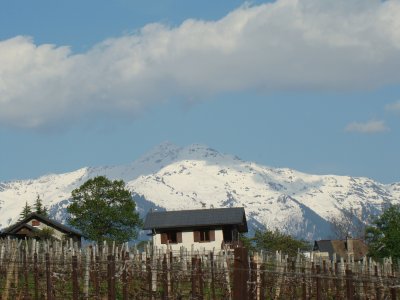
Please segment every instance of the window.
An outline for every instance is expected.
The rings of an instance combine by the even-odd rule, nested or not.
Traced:
[[[32,226],[36,226],[35,227],[40,225],[40,221],[36,220],[32,220]]]
[[[200,232],[200,242],[203,242],[210,241],[210,231],[208,230],[203,230],[201,231]]]
[[[195,231],[193,232],[194,236],[194,242],[206,242],[215,241],[215,231],[213,230],[198,230],[200,231]]]
[[[167,239],[169,243],[177,243],[177,232],[173,231],[174,232],[167,232]]]
[[[181,232],[173,231],[169,231],[167,232],[161,233],[161,244],[174,244],[181,243],[182,241],[182,234]]]

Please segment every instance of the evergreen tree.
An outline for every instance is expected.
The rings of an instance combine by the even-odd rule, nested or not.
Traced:
[[[43,205],[42,201],[39,195],[37,195],[37,198],[34,205],[34,209],[36,213],[46,217],[48,217],[48,211],[47,207]]]
[[[391,257],[396,260],[400,258],[400,205],[393,205],[386,209],[383,214],[374,221],[371,226],[368,226],[366,230],[366,240],[369,247],[368,255],[375,259],[381,259],[387,257]]]
[[[29,206],[27,202],[26,203],[21,213],[20,214],[19,221],[23,220],[24,219],[30,214],[32,213],[32,209],[30,205]]]
[[[125,189],[125,183],[121,180],[116,180],[112,181],[103,176],[99,176],[87,181],[78,188],[72,191],[72,201],[66,210],[71,214],[68,220],[70,224],[78,229],[91,240],[100,242],[104,240],[115,241],[121,243],[137,238],[138,229],[141,225],[141,221],[138,214],[135,209],[136,205],[129,190]]]

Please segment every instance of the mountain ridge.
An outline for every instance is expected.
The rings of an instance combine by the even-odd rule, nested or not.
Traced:
[[[390,204],[399,203],[400,183],[383,184],[364,177],[356,177],[332,175],[312,175],[286,168],[273,168],[250,162],[246,162],[235,156],[221,153],[204,145],[194,144],[183,148],[170,143],[163,143],[133,162],[125,165],[97,167],[86,167],[67,173],[45,175],[35,179],[0,182],[0,227],[3,228],[16,221],[26,201],[32,205],[38,194],[42,198],[44,204],[48,206],[52,217],[62,222],[66,222],[66,211],[72,190],[78,187],[90,178],[100,175],[104,175],[112,179],[123,179],[137,202],[138,209],[142,216],[152,207],[170,210],[209,207],[220,207],[241,206],[245,207],[250,227],[254,229],[264,226],[278,229],[295,236],[307,239],[326,238],[331,234],[329,218],[340,213],[344,209],[353,208],[362,220],[381,212],[382,208]]]

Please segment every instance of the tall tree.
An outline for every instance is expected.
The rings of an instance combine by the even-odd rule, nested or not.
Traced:
[[[29,206],[27,202],[26,203],[21,213],[20,214],[19,221],[23,220],[24,219],[30,214],[32,213],[32,209],[30,205]]]
[[[43,205],[42,200],[38,194],[34,204],[34,210],[36,213],[47,217],[48,215],[48,211],[47,207]]]
[[[383,212],[371,225],[366,228],[366,241],[369,247],[369,255],[375,259],[378,259],[386,257],[391,257],[395,259],[400,259],[400,205],[392,205]]]
[[[113,240],[117,242],[125,242],[136,238],[141,222],[139,215],[136,211],[136,205],[132,198],[130,191],[125,188],[125,183],[121,180],[116,180],[112,181],[103,176],[99,176],[87,181],[78,188],[72,191],[72,201],[66,210],[70,213],[69,223],[80,230],[90,239],[99,242],[103,240]]]

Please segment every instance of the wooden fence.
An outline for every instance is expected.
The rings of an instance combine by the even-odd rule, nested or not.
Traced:
[[[311,262],[299,254],[297,258],[292,260],[280,254],[255,253],[249,256],[245,248],[236,248],[232,251],[227,249],[211,252],[182,249],[177,252],[159,250],[148,247],[142,252],[133,247],[109,245],[91,246],[80,248],[71,242],[64,243],[30,241],[0,240],[0,300],[13,299],[138,299],[215,299],[236,300],[301,299],[398,299],[400,283],[398,264],[386,259],[382,265],[366,259],[361,262],[325,261]]]

